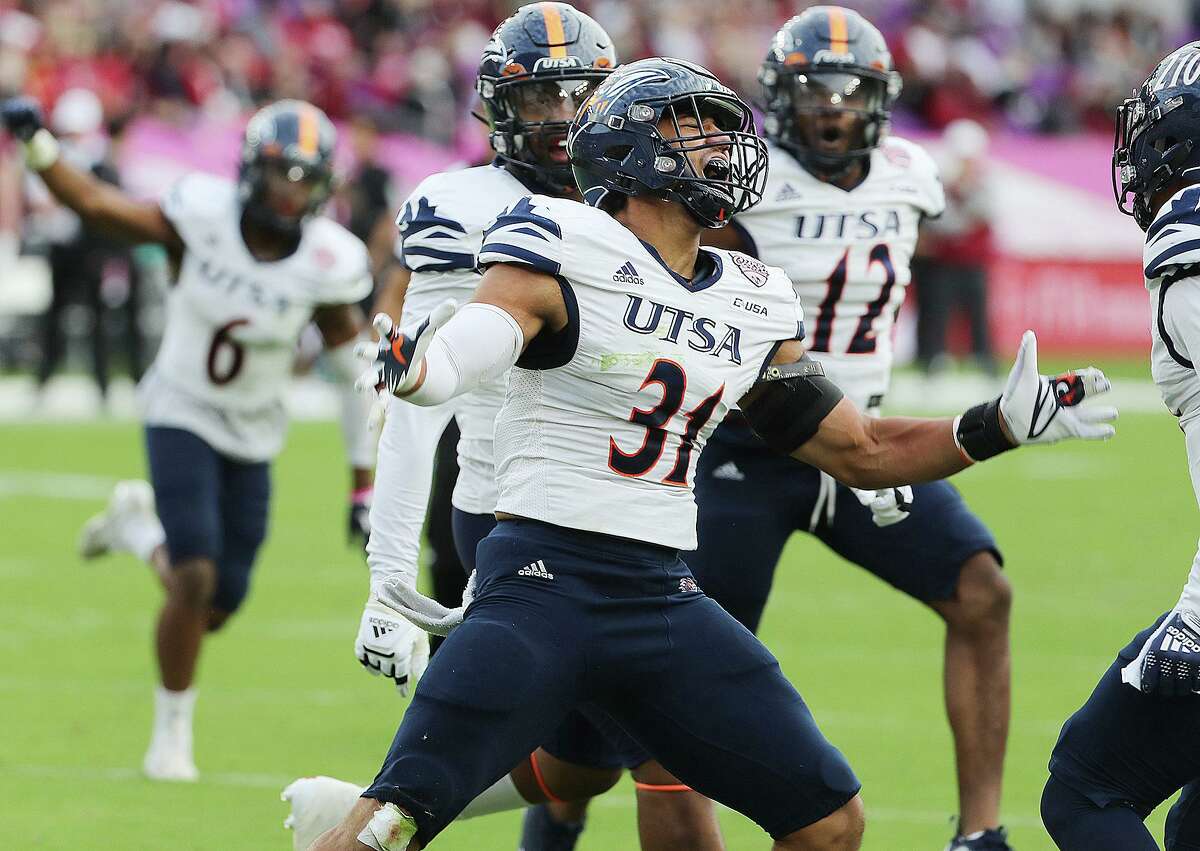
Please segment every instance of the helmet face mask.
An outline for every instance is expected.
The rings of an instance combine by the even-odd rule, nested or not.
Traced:
[[[1152,75],[1135,97],[1127,99],[1118,107],[1112,166],[1113,189],[1118,211],[1133,217],[1140,228],[1147,231],[1154,217],[1154,195],[1182,178],[1185,171],[1197,170],[1197,142],[1194,133],[1200,129],[1200,97],[1194,91],[1189,98],[1183,94],[1162,98],[1151,87]]]
[[[494,122],[493,141],[498,153],[512,157],[550,174],[554,183],[569,186],[572,182],[565,143],[571,120],[606,75],[579,77],[559,77],[549,80],[532,78],[497,87],[495,101],[508,116]]]
[[[601,86],[575,119],[568,142],[575,178],[586,203],[610,209],[615,197],[645,195],[679,203],[703,226],[717,229],[761,200],[767,176],[766,146],[755,132],[749,107],[704,69],[680,60],[655,58],[626,65]]]
[[[765,131],[768,138],[792,154],[811,171],[829,180],[845,175],[857,161],[865,160],[886,134],[892,106],[902,89],[900,76],[892,69],[890,53],[879,30],[848,8],[815,6],[788,21],[777,33],[759,73],[766,103]]]

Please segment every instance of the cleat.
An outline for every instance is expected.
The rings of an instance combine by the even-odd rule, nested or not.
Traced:
[[[160,713],[155,722],[151,742],[143,761],[143,772],[151,780],[178,782],[195,782],[200,776],[193,759],[193,744],[191,712],[189,707],[188,711],[171,713],[165,717]]]
[[[353,808],[364,789],[353,784],[325,776],[299,778],[287,786],[281,793],[281,800],[290,803],[291,810],[284,824],[285,828],[293,831],[293,851],[306,851],[315,840],[326,831],[338,825]]]
[[[133,551],[133,546],[129,540],[128,530],[132,525],[149,523],[159,525],[155,509],[153,490],[148,482],[138,480],[126,480],[116,485],[104,511],[92,517],[85,523],[79,539],[78,550],[83,559],[92,559],[114,551]]]
[[[199,774],[192,757],[190,742],[186,745],[165,741],[161,741],[156,738],[144,757],[143,772],[148,779],[159,781],[176,782],[194,782],[198,780]]]
[[[1007,833],[1003,827],[980,831],[965,836],[959,835],[952,839],[946,848],[946,851],[1013,851],[1007,841]]]

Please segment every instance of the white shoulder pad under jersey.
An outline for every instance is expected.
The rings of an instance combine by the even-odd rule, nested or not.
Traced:
[[[405,298],[402,324],[406,327],[418,324],[441,302],[451,298],[463,303],[470,300],[479,281],[476,262],[485,229],[502,211],[512,206],[530,191],[505,169],[495,164],[432,175],[419,184],[406,201],[397,219],[399,231],[397,254],[404,266],[413,272]]]
[[[921,147],[897,137],[887,137],[871,155],[869,173],[862,183],[849,192],[817,179],[784,149],[771,144],[769,176],[762,203],[737,217],[734,223],[746,233],[757,256],[766,263],[782,267],[794,284],[807,316],[809,350],[826,365],[827,372],[860,407],[886,392],[890,375],[894,315],[911,280],[910,265],[922,218],[940,216],[946,201],[933,159]]]
[[[246,246],[240,229],[241,207],[234,182],[199,173],[182,177],[160,204],[185,246],[177,283],[168,293],[166,326],[152,372],[148,395],[155,398],[186,397],[198,405],[166,404],[145,407],[148,421],[194,429],[225,453],[248,459],[268,458],[281,447],[283,438],[282,397],[289,384],[295,345],[300,333],[319,306],[354,303],[369,295],[372,284],[366,247],[333,221],[318,217],[305,221],[297,251],[280,261],[259,262]],[[200,406],[209,412],[201,416],[173,412]]]
[[[1151,355],[1152,374],[1169,409],[1184,422],[1190,422],[1200,410],[1200,379],[1196,375],[1195,362],[1200,353],[1200,185],[1181,190],[1163,206],[1147,231],[1144,255],[1145,282],[1151,297],[1152,350]]]
[[[499,217],[486,234],[479,264],[511,263],[529,267],[558,279],[569,318],[567,328],[532,339],[513,371],[495,430],[499,510],[564,526],[690,549],[697,543],[692,483],[696,458],[719,421],[752,385],[781,342],[803,335],[803,313],[785,274],[741,253],[703,249],[696,277],[689,281],[669,268],[655,250],[607,213],[577,202],[532,195]]]

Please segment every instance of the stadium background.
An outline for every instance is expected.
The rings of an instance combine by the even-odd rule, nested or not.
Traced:
[[[15,848],[284,848],[276,790],[299,773],[369,779],[403,707],[391,692],[359,673],[350,653],[366,573],[341,536],[344,475],[326,388],[316,379],[298,383],[293,403],[301,420],[277,469],[272,531],[248,609],[205,657],[196,733],[202,780],[196,788],[149,784],[136,771],[149,708],[151,661],[147,639],[158,590],[131,560],[85,568],[74,558],[73,535],[115,481],[144,469],[128,383],[119,382],[103,410],[81,369],[87,321],[67,312],[68,369],[39,396],[28,374],[40,358],[33,320],[50,298],[45,260],[22,249],[24,180],[13,144],[0,138],[0,610],[0,794],[6,802],[0,845]],[[1111,111],[1165,52],[1200,33],[1200,3],[1177,0],[874,0],[852,3],[884,29],[906,83],[893,129],[938,149],[944,127],[962,117],[986,126],[995,194],[989,313],[996,356],[1005,364],[1023,327],[1036,328],[1054,366],[1092,359],[1115,377],[1123,422],[1113,444],[1022,452],[964,474],[960,486],[1001,542],[1016,589],[1014,617],[1014,710],[1003,808],[1018,850],[1050,848],[1036,815],[1046,759],[1061,721],[1078,706],[1119,645],[1174,600],[1193,552],[1195,513],[1179,433],[1147,380],[1148,319],[1139,270],[1140,234],[1110,201]],[[489,31],[513,6],[506,2],[391,0],[0,2],[0,96],[25,91],[52,108],[62,92],[82,86],[98,94],[124,185],[149,198],[193,167],[231,175],[242,121],[257,104],[282,96],[304,97],[325,108],[344,130],[338,163],[346,174],[357,168],[353,129],[366,119],[381,132],[377,157],[392,175],[394,202],[427,173],[485,157],[486,133],[471,116],[474,67]],[[869,821],[865,849],[939,849],[949,835],[955,799],[949,737],[940,706],[940,626],[919,608],[828,556],[814,541],[793,541],[767,615],[763,636],[864,779]],[[623,59],[663,53],[698,60],[753,98],[757,65],[775,28],[804,2],[579,2],[611,31]],[[930,381],[909,369],[888,401],[891,412],[951,411],[993,389],[993,379],[963,369]],[[631,789],[625,784],[596,805],[583,850],[635,847]],[[500,816],[455,826],[436,847],[506,850],[515,846],[515,818]],[[728,812],[723,815],[730,849],[763,847],[754,827]],[[137,326],[152,343],[161,322],[160,296],[150,287]],[[117,308],[129,290],[117,274],[105,283],[108,307]],[[107,334],[130,333],[109,316]],[[900,336],[913,334],[908,306]]]

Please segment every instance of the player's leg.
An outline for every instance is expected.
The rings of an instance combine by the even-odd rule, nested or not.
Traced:
[[[645,655],[625,665],[625,674],[603,698],[604,707],[676,776],[696,790],[749,816],[776,840],[775,848],[811,851],[842,851],[859,848],[864,823],[857,779],[842,754],[821,735],[804,701],[783,675],[774,657],[755,637],[712,600],[693,590],[669,595],[657,613],[665,619],[671,640],[659,648],[647,642]]]
[[[837,553],[935,610],[946,623],[944,663],[945,706],[955,742],[960,811],[957,847],[972,848],[971,842],[989,847],[1004,847],[999,829],[1001,786],[1010,707],[1010,658],[1008,630],[1012,590],[1001,569],[998,549],[988,529],[970,512],[956,489],[945,481],[915,485],[912,510],[907,520],[882,528],[875,526],[869,513],[846,488],[838,485],[833,521],[817,526],[817,535]]]
[[[1185,786],[1180,796],[1168,813],[1164,832],[1165,844],[1165,851],[1200,851],[1200,780],[1195,780]]]
[[[191,753],[191,733],[195,691],[192,682],[203,636],[209,628],[212,600],[216,591],[218,574],[216,563],[223,547],[220,505],[222,484],[221,457],[202,439],[181,429],[152,427],[146,428],[146,443],[157,510],[164,530],[171,565],[165,576],[165,597],[156,626],[155,641],[161,684],[156,696],[155,725],[143,766],[147,774],[158,779],[195,779],[196,772]]]
[[[316,842],[315,849],[331,851],[358,849],[346,840],[363,829],[379,804],[386,801],[411,813],[420,843],[427,843],[481,793],[534,751],[548,728],[553,730],[582,695],[585,679],[585,652],[595,644],[589,632],[593,620],[566,574],[553,581],[520,577],[516,571],[540,558],[554,561],[554,550],[518,535],[491,535],[482,547],[478,595],[462,624],[451,633],[421,679],[381,771],[364,795],[375,803],[355,808],[339,827]]]
[[[1157,848],[1150,833],[1141,823],[1150,812],[1200,775],[1200,695],[1164,699],[1144,694],[1121,681],[1121,669],[1137,656],[1149,635],[1159,626],[1160,621],[1137,635],[1117,656],[1082,707],[1065,722],[1048,764],[1052,778],[1042,796],[1043,823],[1063,851]],[[1167,842],[1195,842],[1195,823],[1188,796],[1168,823]],[[1109,834],[1125,840],[1098,845]],[[1090,834],[1082,826],[1095,826]]]
[[[1158,846],[1143,822],[1143,816],[1123,804],[1098,806],[1087,797],[1051,776],[1045,786],[1041,800],[1041,816],[1048,833],[1061,851],[1158,851]]]
[[[266,538],[271,489],[269,463],[243,463],[222,458],[222,480],[221,507],[223,548],[218,561],[218,579],[211,605],[209,631],[217,630],[241,607],[249,590],[251,572],[259,549]]]
[[[630,772],[635,784],[638,813],[638,831],[642,851],[722,851],[725,847],[712,801],[683,783],[655,760],[650,760],[634,768]]]

